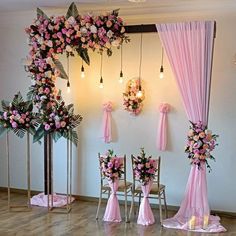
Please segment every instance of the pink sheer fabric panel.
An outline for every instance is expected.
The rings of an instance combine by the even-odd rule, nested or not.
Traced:
[[[162,24],[156,25],[161,41],[169,61],[180,91],[186,113],[189,120],[195,123],[201,121],[206,125],[208,121],[209,99],[213,47],[214,27],[214,21],[201,21],[199,22],[190,22],[182,23]],[[220,220],[210,215],[207,194],[206,171],[205,167],[200,169],[196,166],[192,166],[190,173],[185,195],[178,212],[173,218],[164,221],[164,227],[186,229],[208,232],[218,232],[225,231],[224,227],[220,226],[219,221]],[[206,226],[202,226],[202,219],[205,219]]]
[[[137,221],[138,224],[145,225],[145,226],[150,225],[155,223],[155,221],[152,210],[151,209],[148,197],[153,183],[153,181],[149,181],[146,185],[143,185],[141,186],[144,197],[143,198],[140,205],[138,218]]]
[[[112,104],[111,102],[106,102],[108,103],[103,104],[103,113],[102,130],[102,137],[105,143],[110,143],[112,141],[112,137],[111,120]]]
[[[118,199],[116,195],[116,193],[118,189],[119,183],[119,179],[117,178],[113,180],[115,181],[114,182],[110,181],[108,182],[111,189],[111,194],[108,200],[104,216],[103,220],[105,221],[116,222],[121,222],[120,208],[119,205]]]
[[[163,151],[167,150],[166,149],[167,139],[167,113],[168,113],[170,109],[170,105],[166,103],[162,103],[159,108],[160,113],[160,117],[158,130],[157,137],[157,146],[158,150]]]

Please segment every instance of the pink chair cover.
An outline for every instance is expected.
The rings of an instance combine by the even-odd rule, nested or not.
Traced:
[[[43,207],[47,207],[48,205],[48,196],[43,193],[39,193],[39,194],[32,197],[31,200],[31,204],[34,205]],[[66,205],[67,203],[67,197],[64,195],[59,195],[55,193],[53,195],[53,206],[56,207],[61,207]],[[51,208],[51,194],[49,197],[49,205]],[[71,200],[72,203],[74,201],[74,197],[72,197]]]
[[[155,221],[150,205],[148,197],[153,183],[153,181],[149,181],[146,185],[143,185],[141,186],[144,197],[143,198],[140,205],[138,218],[137,221],[138,224],[145,225],[145,226],[150,225],[155,223]]]
[[[112,135],[111,130],[112,132],[111,125],[111,119],[112,103],[110,102],[108,102],[103,104],[103,114],[102,129],[102,133],[103,133],[102,137],[105,143],[108,143],[112,141]]]
[[[159,108],[160,114],[159,127],[157,137],[157,144],[158,150],[163,151],[167,150],[166,149],[167,139],[167,113],[168,113],[170,109],[170,105],[166,103],[161,103],[161,104]]]
[[[177,82],[187,116],[190,121],[194,123],[200,121],[207,125],[208,121],[209,101],[211,74],[214,28],[214,21],[201,21],[199,22],[192,22],[165,24],[156,25],[162,44],[164,48]],[[206,170],[205,166],[199,169],[194,164],[191,169],[185,195],[178,212],[174,217],[163,222],[165,227],[172,228],[186,229],[195,230],[201,232],[220,232],[227,230],[219,224],[219,217],[210,216],[207,194],[206,174]]]
[[[110,181],[108,181],[109,185],[111,189],[111,194],[108,200],[105,212],[103,219],[104,221],[117,222],[121,222],[120,208],[119,206],[118,197],[117,199],[116,193],[118,189],[119,183],[119,179],[117,178],[113,180],[115,181],[114,182]]]

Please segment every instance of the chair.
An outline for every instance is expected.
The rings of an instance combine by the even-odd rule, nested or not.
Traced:
[[[117,195],[120,196],[124,196],[125,198],[125,221],[128,222],[129,222],[128,212],[127,207],[127,199],[128,193],[133,193],[132,188],[133,184],[130,182],[126,181],[126,156],[125,154],[123,158],[122,156],[124,163],[124,173],[119,180],[119,186],[117,191]],[[103,194],[107,194],[109,199],[110,193],[110,188],[107,182],[105,177],[102,175],[101,166],[102,163],[100,157],[102,157],[99,152],[98,156],[99,160],[100,174],[100,195],[97,210],[96,216],[96,220],[98,220],[98,217],[101,203],[103,196]]]
[[[167,218],[167,209],[165,191],[165,185],[160,184],[160,175],[161,165],[160,167],[161,162],[161,158],[159,157],[158,156],[157,163],[157,169],[151,190],[149,194],[149,198],[156,199],[158,198],[159,202],[159,206],[160,222],[162,226],[162,200],[164,200],[164,206],[165,214],[165,218]],[[141,198],[142,194],[141,185],[139,181],[135,176],[134,171],[133,172],[133,188],[132,186],[133,192],[133,196],[136,197],[138,196],[139,198],[139,205],[140,207]],[[134,157],[135,156],[131,155],[132,163],[132,167],[134,170]],[[131,205],[129,217],[131,217],[132,211],[134,206],[132,205]],[[134,210],[134,214],[136,214],[135,208]],[[134,201],[133,199],[132,204]]]

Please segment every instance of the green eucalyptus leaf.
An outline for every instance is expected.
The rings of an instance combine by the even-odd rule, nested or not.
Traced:
[[[75,18],[77,18],[79,14],[78,11],[78,10],[74,2],[72,2],[68,9],[66,16],[66,19],[70,18],[72,16]]]
[[[39,8],[37,8],[37,18],[39,18],[41,16],[45,19],[49,20],[49,17]]]
[[[68,75],[67,75],[61,62],[58,60],[53,59],[53,61],[57,69],[59,70],[60,74],[60,78],[64,79],[69,80]]]

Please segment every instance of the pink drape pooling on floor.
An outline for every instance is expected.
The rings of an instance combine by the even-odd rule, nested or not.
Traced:
[[[170,105],[166,103],[161,103],[159,107],[160,115],[159,125],[158,129],[157,138],[157,146],[158,150],[163,151],[167,150],[166,149],[167,139],[167,113],[168,113],[170,109]]]
[[[209,100],[211,73],[214,31],[214,21],[201,21],[199,22],[192,22],[165,24],[156,25],[161,41],[169,61],[180,91],[186,113],[189,120],[195,123],[201,121],[207,125],[208,120]],[[226,231],[224,227],[220,225],[219,218],[210,215],[207,194],[206,169],[204,165],[199,170],[197,165],[192,165],[186,189],[185,195],[178,212],[174,217],[164,221],[163,226],[170,228],[176,228],[188,230],[195,230],[201,232],[219,232]]]
[[[104,221],[117,222],[121,222],[120,208],[119,205],[118,199],[116,195],[116,193],[118,189],[119,183],[119,179],[117,178],[116,177],[112,183],[112,181],[108,181],[109,185],[111,189],[111,194],[108,200],[105,212],[103,219]]]
[[[155,221],[152,210],[151,209],[148,197],[153,183],[153,181],[149,181],[146,185],[142,185],[141,188],[144,196],[142,200],[140,205],[138,219],[137,218],[137,223],[143,225],[150,225],[155,223]]]
[[[102,130],[102,137],[105,143],[108,143],[112,141],[111,122],[112,103],[110,102],[108,102],[103,104],[103,113]]]

